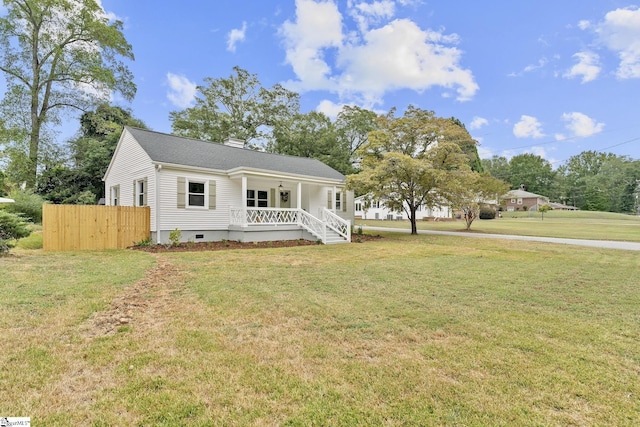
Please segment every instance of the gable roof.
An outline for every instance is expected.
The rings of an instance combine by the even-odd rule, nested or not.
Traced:
[[[216,143],[146,130],[126,126],[125,130],[131,134],[151,159],[154,163],[178,165],[216,170],[228,171],[239,168],[245,168],[263,170],[288,174],[310,176],[341,181],[345,181],[345,176],[334,169],[315,159],[269,153],[247,149],[231,147],[220,143]]]
[[[547,197],[533,193],[517,189],[519,190],[512,190],[507,193],[504,197],[507,198],[540,198],[547,199]]]

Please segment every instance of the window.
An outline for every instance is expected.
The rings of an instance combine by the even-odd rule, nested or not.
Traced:
[[[216,180],[192,180],[185,177],[177,177],[177,208],[181,209],[190,208],[216,210]]]
[[[119,185],[111,187],[110,192],[110,204],[113,206],[118,206],[119,204]]]
[[[341,205],[342,193],[338,192],[336,194],[336,203],[335,207],[336,211],[340,211],[341,209]]]
[[[247,207],[268,207],[268,192],[260,190],[247,190]]]
[[[134,206],[147,206],[147,180],[145,179],[147,178],[135,181],[134,190],[135,188],[134,197]]]
[[[355,210],[358,211],[362,211],[362,206],[361,202],[356,202],[355,205]]]
[[[192,181],[188,180],[188,196],[187,198],[188,202],[188,206],[193,207],[205,207],[205,183],[198,181]]]
[[[518,205],[522,205],[523,203],[523,202],[522,198],[518,198],[517,203]]]
[[[514,198],[512,198],[511,201],[511,203],[516,203],[516,199]]]

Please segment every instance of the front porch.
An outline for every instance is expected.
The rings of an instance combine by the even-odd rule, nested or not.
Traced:
[[[347,243],[351,241],[351,223],[325,208],[320,209],[318,218],[299,208],[271,208],[263,207],[259,208],[248,207],[244,208],[230,208],[229,232],[238,231],[244,233],[256,232],[265,233],[275,236],[272,240],[286,239],[286,235],[294,235],[302,231],[325,244]],[[308,238],[301,234],[301,238]]]

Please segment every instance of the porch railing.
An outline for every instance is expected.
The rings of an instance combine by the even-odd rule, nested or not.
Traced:
[[[321,218],[316,217],[301,209],[267,208],[231,208],[230,213],[230,224],[244,227],[265,225],[263,226],[296,225],[302,227],[319,239],[321,239],[323,243],[327,243],[327,236],[328,230],[332,230],[339,235],[346,241],[350,241],[351,235],[350,222],[343,219],[327,209],[323,209],[321,213]]]

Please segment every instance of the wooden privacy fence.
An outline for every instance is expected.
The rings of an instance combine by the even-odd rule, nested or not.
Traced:
[[[150,238],[150,207],[102,206],[76,205],[60,205],[44,204],[43,209],[43,249],[53,251],[119,249],[129,247],[135,243]]]

